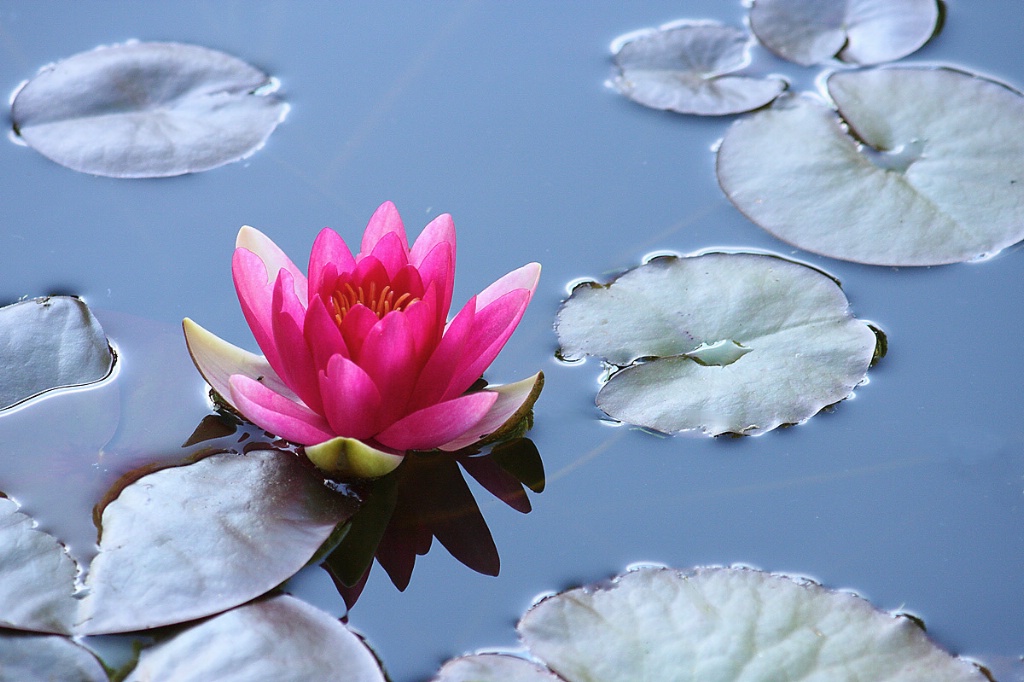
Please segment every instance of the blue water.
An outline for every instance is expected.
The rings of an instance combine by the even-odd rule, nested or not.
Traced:
[[[0,86],[12,90],[42,65],[92,47],[128,39],[189,41],[237,55],[279,78],[292,111],[264,149],[246,161],[202,174],[167,180],[121,181],[77,174],[15,144],[0,144],[2,207],[0,300],[64,291],[82,294],[107,326],[138,392],[121,398],[121,461],[78,461],[22,430],[3,447],[29,474],[0,473],[0,489],[14,489],[46,528],[88,534],[92,495],[123,466],[147,458],[173,458],[205,410],[200,382],[192,372],[175,327],[186,314],[233,343],[254,347],[232,290],[229,267],[235,232],[242,223],[259,227],[302,263],[318,230],[328,224],[356,245],[367,218],[383,199],[396,201],[411,235],[442,211],[454,214],[459,241],[456,305],[514,267],[535,259],[544,265],[541,286],[520,328],[487,376],[498,383],[544,370],[548,378],[532,434],[549,474],[547,489],[522,516],[473,486],[503,559],[499,578],[476,575],[438,548],[419,560],[409,588],[400,594],[377,568],[348,620],[368,637],[396,682],[428,678],[444,658],[484,647],[515,647],[514,622],[537,594],[611,576],[636,561],[682,566],[742,562],[769,570],[810,575],[829,586],[856,590],[884,609],[906,609],[922,617],[943,647],[997,665],[1024,654],[1024,419],[1020,402],[1023,253],[1018,245],[987,262],[926,269],[881,268],[831,261],[782,244],[743,218],[722,195],[714,179],[712,146],[732,119],[697,119],[643,109],[602,86],[611,73],[607,45],[620,33],[685,17],[741,22],[743,7],[718,0],[638,3],[460,2],[346,4],[325,2],[35,2],[0,5]],[[656,251],[688,252],[719,246],[768,250],[812,263],[841,279],[856,314],[887,331],[890,351],[853,398],[799,426],[750,439],[663,438],[604,422],[593,403],[600,367],[593,361],[569,367],[556,361],[552,319],[568,283],[581,277],[606,278]],[[1019,48],[1024,6],[1015,0],[950,0],[944,32],[907,61],[955,64],[1024,87]],[[338,616],[346,611],[325,573],[313,567],[291,584],[297,593]],[[84,467],[82,496],[46,495],[73,466]],[[790,70],[795,86],[811,86],[817,70]],[[195,401],[160,401],[162,382]],[[762,69],[779,70],[783,64],[760,53]]]

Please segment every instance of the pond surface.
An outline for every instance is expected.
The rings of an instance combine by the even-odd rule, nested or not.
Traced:
[[[263,149],[246,161],[181,178],[127,181],[79,175],[17,144],[0,145],[3,180],[2,302],[59,292],[81,294],[96,312],[121,356],[122,387],[110,399],[111,422],[84,424],[75,407],[56,406],[39,419],[22,410],[0,417],[0,487],[83,557],[92,551],[91,507],[122,472],[151,461],[182,461],[190,451],[181,447],[208,410],[201,380],[191,367],[178,326],[185,315],[234,343],[256,350],[231,286],[230,258],[239,225],[256,225],[302,264],[316,233],[327,224],[355,244],[370,214],[384,199],[396,202],[411,236],[439,213],[452,213],[459,232],[456,306],[504,273],[532,260],[543,263],[542,282],[523,322],[486,377],[500,384],[544,370],[547,380],[530,436],[543,456],[548,484],[527,516],[513,511],[471,482],[502,558],[499,577],[479,576],[438,547],[419,559],[408,589],[400,593],[377,566],[348,619],[372,644],[395,682],[427,679],[444,659],[473,649],[516,647],[513,623],[538,594],[605,578],[638,561],[680,566],[739,563],[812,577],[831,587],[855,589],[882,609],[907,610],[921,617],[941,646],[1024,679],[1016,660],[1024,651],[1024,417],[1020,401],[1024,255],[1018,244],[986,262],[929,268],[883,268],[840,262],[795,250],[750,223],[727,201],[715,182],[713,146],[733,119],[701,119],[644,109],[602,85],[612,75],[607,44],[621,33],[685,17],[741,23],[745,8],[718,0],[635,3],[461,2],[346,4],[315,2],[62,3],[39,0],[0,7],[0,83],[10,91],[45,64],[101,44],[135,38],[196,43],[238,56],[279,78],[291,112]],[[890,350],[855,396],[802,425],[747,439],[664,437],[606,422],[593,403],[601,367],[594,361],[572,366],[556,361],[552,318],[572,281],[607,278],[655,252],[687,253],[713,247],[765,250],[813,264],[840,279],[856,314],[887,332]],[[1024,6],[1012,0],[949,0],[943,32],[904,62],[952,64],[1024,87],[1019,41]],[[347,611],[326,573],[313,566],[289,582],[289,591],[340,617]],[[756,70],[788,73],[795,88],[811,87],[819,70],[790,67],[759,50]]]

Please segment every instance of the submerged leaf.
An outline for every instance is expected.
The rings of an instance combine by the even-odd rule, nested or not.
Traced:
[[[77,171],[120,178],[162,177],[206,170],[244,158],[259,149],[287,113],[287,105],[270,93],[273,82],[266,74],[239,59],[211,49],[188,44],[131,42],[83,52],[44,68],[15,95],[11,114],[16,132],[30,146],[57,163]]]
[[[55,635],[33,635],[0,630],[0,682],[29,682],[46,680],[84,682],[108,682],[109,678],[103,667],[92,653],[68,638]]]
[[[613,82],[614,87],[634,101],[652,108],[699,115],[722,115],[743,112],[758,108],[772,101],[788,86],[782,79],[729,75],[749,65],[751,37],[744,31],[717,23],[675,23],[661,28],[619,38],[613,44],[615,63],[620,72]]]
[[[558,312],[557,329],[563,357],[600,356],[616,366],[629,366],[613,375],[597,396],[597,405],[615,419],[665,432],[699,429],[711,435],[730,433],[754,435],[811,417],[824,407],[846,398],[865,377],[877,344],[873,329],[851,316],[847,299],[835,281],[813,268],[772,256],[714,253],[688,258],[660,258],[628,272],[606,286],[579,286]]]
[[[999,83],[949,68],[886,68],[832,73],[826,84],[838,112],[809,97],[790,98],[732,125],[718,151],[717,175],[725,194],[745,215],[772,234],[800,248],[836,258],[880,265],[933,265],[970,260],[991,255],[1024,238],[1024,138],[1018,132],[1024,116],[1024,96]]]
[[[279,595],[234,609],[186,630],[166,641],[143,651],[135,668],[126,678],[126,682],[140,682],[144,680],[174,680],[178,682],[249,682],[253,680],[295,681],[316,680],[344,680],[348,682],[384,682],[385,678],[376,659],[360,638],[331,616],[293,597]]]
[[[227,453],[212,456],[193,464],[154,472],[127,486],[103,511],[100,551],[90,568],[77,633],[92,634],[131,631],[190,620],[228,609],[269,591],[301,569],[333,532],[356,508],[355,501],[329,489],[294,454],[262,450],[242,455]]]
[[[750,12],[750,24],[757,37],[772,51],[787,59],[802,65],[816,64],[837,56],[844,61],[859,64],[874,64],[899,59],[919,49],[932,36],[939,18],[937,0],[844,0],[840,2],[829,0],[756,0]]]
[[[879,611],[856,595],[831,591],[811,582],[801,582],[751,569],[703,568],[684,573],[670,569],[646,568],[623,574],[609,583],[574,589],[548,598],[531,608],[517,628],[528,649],[568,682],[655,680],[687,682],[768,682],[778,680],[801,680],[805,682],[985,682],[986,678],[976,667],[939,649],[912,620]]]
[[[55,538],[36,528],[33,520],[19,511],[16,502],[0,496],[0,626],[39,632],[69,633],[79,604],[73,596],[77,566]],[[5,663],[0,665],[0,671],[5,670]]]
[[[98,382],[110,374],[115,359],[101,326],[83,301],[72,296],[51,296],[22,301],[0,308],[0,410],[9,407],[56,388],[78,386]]]

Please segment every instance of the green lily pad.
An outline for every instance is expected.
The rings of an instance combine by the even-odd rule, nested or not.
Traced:
[[[884,68],[832,73],[826,85],[837,111],[811,97],[780,98],[774,106],[735,123],[728,131],[717,154],[718,181],[730,200],[750,219],[779,238],[801,248],[835,258],[879,265],[931,265],[980,259],[1024,239],[1024,138],[1019,133],[1020,120],[1024,120],[1024,96],[1002,84],[950,68]]]
[[[938,648],[914,620],[880,611],[856,595],[828,590],[819,585],[749,569],[727,568],[701,568],[688,572],[646,567],[622,575],[607,583],[578,588],[544,599],[524,615],[517,628],[528,650],[566,681],[631,682],[638,679],[704,682],[773,682],[779,679],[810,682],[987,682],[987,678],[977,667]]]
[[[739,29],[716,23],[676,22],[656,29],[628,34],[613,41],[614,61],[620,73],[611,83],[620,92],[634,101],[652,108],[699,115],[722,115],[743,112],[761,107],[775,99],[788,86],[783,79],[731,75],[750,64],[751,35]]]
[[[114,356],[101,326],[83,301],[72,296],[51,296],[26,300],[0,308],[0,410],[7,408],[54,389],[86,385],[100,381],[110,374],[114,364]]]
[[[331,616],[293,597],[279,595],[234,609],[186,630],[168,640],[143,651],[135,668],[126,678],[126,682],[141,682],[145,680],[174,680],[178,682],[249,682],[255,680],[295,681],[318,680],[344,680],[348,682],[384,682],[385,677],[376,658],[359,637]]]
[[[56,163],[81,172],[120,178],[165,177],[206,170],[247,157],[259,149],[287,113],[288,106],[271,93],[277,86],[265,73],[234,57],[203,47],[185,44],[128,42],[120,45],[102,46],[45,67],[16,93],[11,112],[14,129],[25,143]]]
[[[68,638],[56,635],[38,635],[0,630],[0,682],[29,682],[46,680],[84,682],[109,682],[108,676],[102,665],[91,652]]]
[[[940,16],[937,0],[846,0],[839,2],[816,0],[755,0],[750,12],[750,24],[757,37],[771,50],[784,58],[802,65],[816,64],[837,56],[843,61],[859,64],[875,64],[899,59],[919,49],[933,34]]]
[[[556,325],[563,358],[572,360],[593,354],[620,368],[597,394],[597,405],[614,419],[668,433],[698,429],[710,435],[726,433],[753,435],[808,419],[823,408],[847,397],[864,380],[879,343],[872,327],[852,317],[846,297],[833,279],[810,267],[768,255],[712,253],[688,258],[661,257],[626,273],[609,284],[578,286],[559,311]]]

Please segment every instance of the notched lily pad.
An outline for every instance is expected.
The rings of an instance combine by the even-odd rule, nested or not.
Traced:
[[[260,450],[241,455],[225,452],[186,466],[161,470],[134,481],[103,509],[99,553],[90,567],[76,633],[97,634],[138,630],[187,621],[239,605],[276,587],[304,566],[333,532],[356,508],[355,500],[330,490],[296,455],[269,450]]]
[[[108,376],[113,368],[114,356],[101,326],[83,301],[72,296],[52,296],[26,300],[0,308],[0,411],[53,389],[85,385],[97,382]]]
[[[78,604],[73,596],[78,568],[74,561],[54,537],[36,528],[34,521],[20,511],[17,504],[12,500],[0,496],[0,626],[39,632],[69,633]]]
[[[539,665],[518,657],[502,654],[475,654],[452,659],[445,663],[434,678],[432,682],[565,682],[561,678]]]
[[[802,65],[821,63],[835,56],[846,62],[866,65],[896,60],[916,51],[933,35],[940,16],[937,0],[844,0],[840,2],[817,0],[756,0],[750,12],[750,27],[765,46],[784,58]]]
[[[581,286],[561,305],[556,324],[562,356],[570,360],[593,354],[622,369],[614,373],[596,397],[598,406],[614,419],[668,433],[696,429],[711,435],[727,433],[757,435],[782,425],[803,422],[823,408],[847,397],[864,380],[878,343],[872,327],[852,317],[846,297],[835,280],[810,267],[768,255],[712,253],[688,258],[663,257],[630,271],[605,286]]]
[[[52,680],[83,682],[109,682],[109,677],[101,664],[91,652],[68,638],[57,635],[36,635],[0,630],[0,682],[18,682]]]
[[[773,100],[788,87],[783,79],[731,75],[750,64],[751,36],[742,30],[716,23],[677,22],[655,29],[625,35],[613,42],[614,60],[620,74],[610,83],[622,94],[639,103],[652,108],[699,115],[725,115],[757,109]]]
[[[293,597],[279,595],[237,608],[188,629],[170,639],[142,652],[136,667],[126,678],[126,682],[149,680],[248,682],[252,680],[344,680],[354,682],[384,682],[385,678],[376,659],[359,637],[331,616]]]
[[[749,569],[729,568],[699,568],[688,572],[645,567],[622,575],[607,583],[577,588],[545,599],[530,610],[517,625],[520,636],[531,653],[568,682],[591,680],[614,682],[641,679],[704,682],[766,682],[783,679],[813,682],[985,682],[989,680],[976,666],[940,650],[912,620],[882,612],[856,595],[828,590],[819,585]]]
[[[878,265],[935,265],[989,257],[1024,237],[1024,138],[1018,132],[1024,116],[1024,96],[1002,84],[969,73],[947,68],[881,68],[832,73],[826,85],[837,111],[811,96],[779,99],[774,106],[735,123],[727,132],[717,155],[718,182],[730,200],[753,221],[782,240],[806,250],[836,258]]]
[[[232,56],[200,46],[175,43],[131,42],[83,52],[44,68],[18,91],[11,106],[14,130],[26,144],[57,163],[77,171],[119,178],[163,177],[208,170],[246,157],[258,150],[287,113],[288,106],[275,95],[276,83],[260,70]]]

